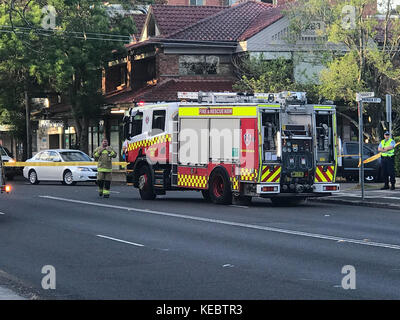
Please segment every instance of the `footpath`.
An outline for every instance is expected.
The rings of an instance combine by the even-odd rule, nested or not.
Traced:
[[[384,183],[364,183],[365,187],[364,200],[362,200],[362,194],[360,185],[355,183],[340,183],[340,192],[331,196],[327,197],[311,199],[309,200],[328,203],[335,203],[340,204],[362,206],[395,209],[400,210],[400,178],[397,178],[396,186],[396,190],[380,190]]]

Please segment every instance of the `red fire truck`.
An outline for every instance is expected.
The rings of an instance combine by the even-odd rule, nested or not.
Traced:
[[[287,203],[296,203],[309,197],[326,196],[339,191],[339,185],[335,183],[337,156],[336,110],[334,105],[323,105],[307,104],[305,92],[284,92],[276,94],[266,94],[214,93],[178,93],[183,100],[198,100],[194,102],[185,102],[146,104],[130,109],[124,117],[124,134],[128,144],[128,168],[134,187],[139,188],[141,199],[150,200],[171,190],[200,190],[205,198],[219,204],[229,204],[234,200],[248,202],[254,197],[270,198],[274,204]]]

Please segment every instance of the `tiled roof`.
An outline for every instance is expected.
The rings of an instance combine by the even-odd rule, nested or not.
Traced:
[[[224,11],[228,9],[228,7],[213,6],[185,6],[163,5],[152,5],[151,10],[153,14],[161,34],[163,36],[170,34],[176,31],[193,24],[207,17],[212,16],[221,11]]]
[[[265,28],[282,18],[284,16],[282,12],[283,8],[284,7],[275,7],[267,10],[263,10],[253,21],[243,34],[240,36],[238,40],[242,41],[248,39],[256,34]]]
[[[270,4],[252,1],[247,1],[234,6],[203,19],[196,23],[183,29],[179,30],[167,37],[171,39],[184,40],[222,41],[236,41],[242,38],[242,35],[246,33],[248,29],[250,29],[249,34],[253,34],[254,30],[258,30],[255,21],[262,24],[264,29],[266,25],[262,19],[265,16],[269,20],[266,22],[275,21],[273,17],[277,12],[271,12],[271,14],[266,14],[274,8]]]
[[[137,40],[139,40],[141,33],[143,27],[146,20],[147,15],[145,14],[133,14],[132,17],[134,21],[136,26],[136,30],[135,34],[134,34]]]
[[[170,79],[153,86],[140,89],[141,90],[123,92],[118,94],[115,94],[106,98],[107,103],[112,104],[122,104],[131,103],[135,101],[157,102],[162,101],[178,101],[177,92],[185,92],[208,91],[219,92],[232,91],[233,80],[180,80]]]

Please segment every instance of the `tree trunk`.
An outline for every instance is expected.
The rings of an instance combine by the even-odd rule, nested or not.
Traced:
[[[86,116],[81,120],[82,124],[81,126],[80,145],[80,150],[88,154],[89,149],[88,132],[89,126],[89,122]]]

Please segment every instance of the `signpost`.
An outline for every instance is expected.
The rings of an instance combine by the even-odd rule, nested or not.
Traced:
[[[362,92],[356,94],[356,100],[358,103],[359,128],[359,154],[360,160],[359,179],[362,195],[362,200],[366,199],[365,198],[364,181],[364,173],[363,150],[363,103],[381,103],[381,98],[375,98],[373,92]]]
[[[359,92],[361,93],[356,93],[356,101],[358,102],[365,98],[370,98],[374,97],[374,92]]]
[[[363,98],[361,101],[364,103],[381,103],[381,99],[379,98],[369,97],[371,98]]]

